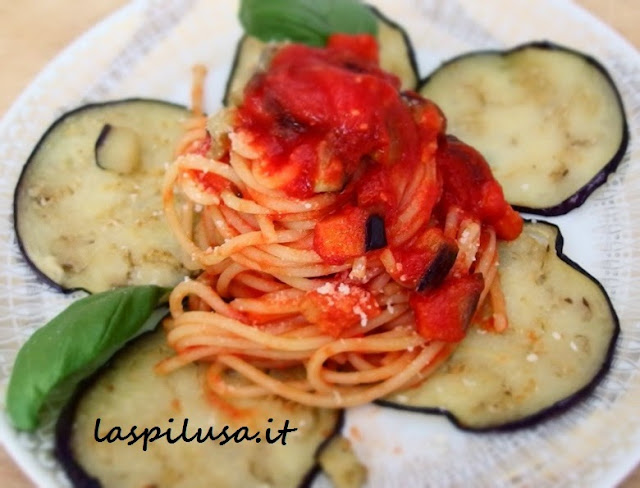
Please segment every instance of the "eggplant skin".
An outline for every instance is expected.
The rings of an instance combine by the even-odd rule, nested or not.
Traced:
[[[58,418],[55,429],[54,455],[62,467],[75,488],[102,488],[103,484],[98,477],[94,476],[85,469],[74,452],[74,437],[78,437],[76,430],[80,428],[82,416],[93,419],[94,416],[83,410],[83,401],[96,389],[106,389],[121,393],[129,390],[130,386],[124,385],[119,386],[122,376],[128,372],[138,379],[141,367],[148,367],[144,354],[154,354],[163,353],[168,349],[164,342],[164,332],[159,328],[154,331],[148,332],[134,339],[117,353],[99,370],[80,384],[75,391],[71,399],[63,408]],[[317,446],[313,455],[313,464],[302,475],[297,483],[296,488],[307,488],[311,486],[321,470],[319,462],[319,455],[342,430],[344,423],[344,412],[340,410],[330,410],[335,419],[329,423],[325,420],[318,423],[317,429],[331,426],[329,431],[321,431],[325,437]],[[185,478],[191,474],[182,472],[177,464],[179,459],[184,459],[184,454],[180,455],[180,446],[185,444],[182,440],[166,449],[176,453],[174,459],[177,467],[166,472],[173,478],[163,480],[162,486],[168,485],[172,487],[172,481],[180,480],[184,487]],[[141,412],[134,422],[122,424],[123,434],[130,428],[131,424],[142,425],[154,416],[152,412],[148,418],[139,408],[146,409],[147,405],[136,405],[132,405],[136,412]],[[200,387],[203,373],[196,366],[190,365],[194,378],[186,382],[186,388],[190,388],[196,385]],[[123,402],[118,399],[123,395],[118,395],[117,399],[106,397],[106,401],[99,403],[105,408],[102,417],[108,417],[109,406],[117,405],[113,408],[121,408]],[[175,413],[176,418],[183,416],[189,419],[189,398],[180,397],[180,405],[178,412],[183,410],[185,414]],[[165,400],[161,397],[166,393],[159,393],[153,392],[149,397],[156,400],[149,403],[151,410],[157,405],[161,407]],[[142,449],[141,443],[127,446],[125,441],[118,441],[125,453],[130,451],[135,454]],[[176,380],[175,384],[167,386],[176,397],[180,395],[180,389],[177,382],[183,382],[185,378],[184,373],[176,372],[184,375]],[[149,444],[149,450],[141,456],[149,458],[153,464],[153,452],[154,444]],[[285,458],[291,463],[291,457],[283,458],[281,453],[273,457],[275,462],[283,462]],[[282,408],[295,416],[295,408],[289,406],[284,402]],[[320,414],[318,409],[308,409],[318,411],[308,413],[311,419],[317,419]],[[107,426],[112,427],[107,418],[103,423],[101,430],[103,436]],[[91,426],[91,432],[82,431],[82,437],[95,435]],[[125,484],[128,480],[122,474],[118,477]],[[253,442],[245,441],[241,445],[251,446]],[[118,380],[113,373],[114,369],[119,371]],[[129,402],[140,402],[134,398],[125,400]],[[252,408],[251,404],[244,403],[244,408]],[[257,404],[263,403],[264,399],[256,399]],[[278,447],[268,446],[265,452]],[[224,446],[216,446],[221,450],[229,448]],[[288,438],[287,446],[291,445],[291,438]],[[157,379],[153,378],[150,383],[157,383]],[[149,375],[154,375],[153,371],[149,368]],[[293,428],[303,424],[291,424]],[[223,476],[225,467],[220,467]],[[95,443],[97,447],[107,445]],[[197,424],[189,429],[197,429]],[[85,430],[88,422],[84,422]],[[102,457],[103,461],[110,459]],[[213,404],[206,403],[213,408]],[[207,444],[202,444],[203,449]],[[131,409],[131,405],[125,408]],[[161,443],[167,442],[161,439]],[[167,376],[170,381],[171,375]],[[274,411],[270,410],[269,415]],[[251,431],[256,432],[252,427]]]
[[[108,136],[112,129],[112,125],[107,123],[100,132],[96,141],[94,150],[95,154],[96,163],[99,163],[97,155],[98,150],[105,142]]]
[[[366,5],[384,26],[400,33],[406,52],[406,61],[411,72],[412,82],[404,88],[412,90],[417,87],[420,76],[415,54],[415,50],[407,33],[403,27],[385,15],[378,9],[371,5]],[[222,103],[226,107],[233,105],[236,101],[234,99],[234,84],[243,60],[244,48],[245,43],[251,36],[243,35],[237,42],[229,76],[226,81]],[[242,72],[239,76],[243,76]]]
[[[556,231],[555,252],[559,260],[571,267],[574,271],[585,277],[595,285],[604,298],[610,314],[613,326],[608,345],[604,357],[596,374],[583,386],[571,394],[545,407],[534,413],[515,420],[483,426],[473,426],[460,420],[455,414],[445,408],[434,406],[417,406],[400,403],[387,398],[376,400],[375,403],[381,406],[417,413],[443,415],[460,430],[479,433],[492,432],[508,432],[531,427],[543,421],[549,420],[564,413],[573,406],[586,399],[603,379],[610,369],[615,353],[616,346],[620,332],[619,318],[607,293],[602,284],[583,268],[563,253],[564,239],[559,227],[549,222],[538,220],[533,221],[529,220],[525,222],[546,225]]]
[[[419,281],[416,290],[419,292],[439,286],[444,280],[455,263],[458,254],[458,250],[457,246],[444,242],[432,261],[429,264],[422,277]]]
[[[81,392],[88,388],[94,383],[97,375],[86,380],[79,385],[73,397],[65,406],[62,410],[56,423],[55,432],[54,456],[63,468],[73,487],[78,488],[102,488],[99,480],[86,472],[76,460],[71,447],[72,427],[79,401],[81,397]],[[110,363],[106,363],[104,367],[108,367]]]
[[[560,45],[548,40],[539,40],[521,44],[507,50],[481,50],[464,53],[447,60],[419,82],[417,91],[421,93],[426,86],[442,69],[467,58],[489,55],[507,56],[531,48],[547,51],[571,54],[580,58],[593,67],[603,76],[613,92],[622,118],[621,138],[618,148],[608,161],[604,161],[600,169],[595,173],[593,177],[571,195],[558,203],[547,207],[537,207],[524,205],[512,204],[513,208],[518,211],[543,216],[556,216],[563,215],[582,205],[595,190],[606,182],[609,175],[616,171],[627,151],[630,137],[628,123],[623,101],[617,86],[606,68],[595,58],[583,52]]]
[[[27,159],[22,169],[15,187],[13,198],[13,225],[19,250],[29,266],[40,280],[53,288],[66,294],[81,291],[92,293],[92,291],[82,286],[65,286],[48,276],[32,259],[26,248],[24,236],[21,235],[19,224],[20,217],[19,212],[19,203],[20,193],[25,184],[31,163],[47,141],[52,133],[71,118],[79,114],[96,109],[105,108],[136,103],[160,104],[167,107],[184,110],[187,115],[189,110],[183,105],[156,99],[137,97],[85,104],[64,113],[51,124],[42,135]]]
[[[365,246],[366,252],[383,248],[387,246],[387,241],[384,220],[378,214],[373,214],[366,220],[366,229]]]

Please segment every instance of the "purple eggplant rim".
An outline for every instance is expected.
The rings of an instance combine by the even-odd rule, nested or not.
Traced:
[[[562,201],[549,207],[532,207],[521,205],[513,205],[514,209],[518,211],[548,217],[564,215],[581,206],[596,189],[603,185],[611,174],[615,172],[626,154],[629,145],[630,133],[626,113],[621,95],[616,84],[607,69],[594,57],[583,52],[546,40],[528,42],[505,50],[494,49],[471,51],[456,56],[445,61],[419,82],[417,91],[420,93],[431,80],[440,70],[452,64],[470,57],[491,55],[506,56],[528,49],[536,49],[550,51],[558,51],[578,56],[602,74],[613,90],[618,106],[622,120],[621,135],[621,140],[618,148],[609,161],[604,164],[590,180],[568,197]]]

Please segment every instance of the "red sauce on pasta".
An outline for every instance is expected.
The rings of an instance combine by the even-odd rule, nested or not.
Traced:
[[[401,92],[399,78],[379,68],[377,43],[373,37],[366,35],[351,36],[337,34],[330,37],[326,49],[294,44],[278,49],[267,70],[253,77],[245,92],[245,99],[238,111],[237,129],[248,136],[252,146],[261,153],[259,172],[263,183],[282,190],[292,197],[307,198],[318,192],[340,191],[360,167],[365,170],[359,175],[355,203],[385,216],[387,226],[393,226],[393,215],[398,206],[397,182],[415,170],[417,164],[429,164],[438,147],[438,180],[434,181],[424,202],[433,206],[438,198],[441,214],[455,204],[473,218],[495,226],[500,238],[513,239],[520,233],[521,219],[504,200],[501,188],[492,175],[488,165],[476,151],[460,142],[444,140],[445,118],[435,105],[412,92]]]
[[[341,195],[341,204],[322,216],[315,226],[313,248],[326,264],[341,265],[361,256],[379,256],[391,278],[410,293],[410,302],[420,334],[430,339],[459,341],[485,285],[468,257],[457,257],[459,235],[446,235],[445,223],[452,210],[457,216],[457,225],[486,247],[489,233],[500,239],[515,239],[522,230],[522,219],[505,200],[501,188],[483,157],[471,147],[454,138],[446,136],[446,119],[438,107],[418,94],[400,89],[400,79],[380,69],[376,40],[368,35],[351,36],[339,34],[330,37],[325,49],[293,44],[279,48],[270,61],[268,69],[254,76],[245,90],[245,98],[237,113],[236,129],[260,156],[253,160],[252,173],[260,185],[282,191],[290,198],[303,199],[330,192]],[[374,215],[384,223],[386,247],[382,250],[368,248],[366,230],[368,219]],[[324,309],[318,298],[306,315],[323,323],[335,323],[339,314],[345,324],[356,319],[335,305],[330,321],[319,312]],[[468,248],[464,252],[475,252],[478,248]],[[469,222],[479,226],[477,233]]]
[[[419,129],[409,109],[399,96],[399,79],[379,69],[376,40],[368,35],[357,36],[333,35],[325,49],[294,44],[281,48],[274,56],[267,71],[253,78],[245,92],[245,100],[239,111],[239,130],[248,133],[254,146],[262,152],[264,164],[260,169],[265,179],[291,196],[301,198],[312,196],[315,192],[340,190],[358,167],[364,156],[384,166],[419,158],[420,144]]]
[[[486,302],[496,333],[508,327],[498,272],[498,239],[515,239],[522,229],[522,220],[506,201],[483,156],[460,141],[446,137],[446,120],[437,105],[413,92],[401,91],[399,79],[379,68],[376,40],[369,36],[333,35],[324,49],[292,44],[279,47],[265,69],[250,80],[241,105],[222,114],[235,116],[232,129],[208,134],[203,116],[190,123],[191,130],[163,187],[163,202],[168,221],[184,248],[204,271],[197,279],[178,283],[171,296],[170,344],[179,355],[163,362],[157,370],[166,372],[192,361],[210,362],[206,388],[225,398],[273,394],[307,405],[326,407],[357,406],[416,382],[416,377],[430,374],[464,337],[470,324]],[[179,216],[173,196],[181,186],[186,197],[197,203],[190,218],[194,232],[186,232],[181,217],[190,207],[182,204]],[[278,379],[270,371],[290,367],[304,369],[304,378]],[[228,369],[248,381],[227,386]]]

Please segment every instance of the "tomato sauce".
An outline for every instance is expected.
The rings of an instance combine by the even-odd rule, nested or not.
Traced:
[[[430,340],[456,342],[463,337],[484,286],[481,274],[452,277],[449,272],[458,252],[456,239],[443,235],[442,228],[448,214],[453,208],[465,217],[493,227],[499,239],[515,239],[522,231],[522,219],[505,200],[502,190],[483,157],[471,147],[452,137],[446,138],[446,119],[437,106],[414,92],[401,92],[399,79],[379,68],[377,42],[369,35],[339,35],[331,36],[325,49],[293,44],[277,49],[270,62],[268,69],[255,75],[247,86],[243,103],[238,109],[235,129],[260,155],[252,164],[255,177],[264,186],[282,191],[292,198],[308,198],[318,193],[333,192],[339,197],[332,213],[323,217],[315,226],[313,248],[327,264],[341,264],[368,252],[366,222],[374,214],[384,220],[387,246],[397,270],[389,272],[396,283],[411,290],[409,302],[414,313],[418,332]],[[343,328],[375,316],[380,312],[373,298],[351,294],[336,296],[312,292],[305,298],[303,315],[327,333],[338,336]],[[202,181],[217,190],[218,181]]]
[[[274,56],[267,71],[256,75],[246,88],[244,101],[238,112],[237,129],[251,140],[252,146],[262,153],[260,171],[266,180],[292,197],[305,198],[322,191],[340,191],[365,157],[376,164],[389,165],[415,160],[419,156],[420,144],[419,131],[410,111],[399,95],[399,78],[379,69],[376,39],[367,35],[353,36],[333,35],[325,49],[294,44],[281,48]]]
[[[440,145],[436,157],[438,173],[442,182],[443,192],[436,211],[440,214],[441,220],[445,218],[447,212],[453,207],[457,207],[473,219],[493,226],[499,239],[514,240],[521,232],[523,224],[522,217],[505,201],[501,186],[494,178],[487,162],[477,150],[450,136],[446,142]]]

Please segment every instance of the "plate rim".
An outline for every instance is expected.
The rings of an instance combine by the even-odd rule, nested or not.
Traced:
[[[69,44],[44,66],[36,76],[30,80],[27,86],[13,102],[0,121],[0,132],[4,131],[9,120],[14,118],[30,95],[46,76],[55,71],[56,67],[73,57],[77,50],[99,36],[102,31],[110,29],[143,5],[149,4],[153,0],[133,0],[113,12],[92,26]],[[4,446],[8,455],[37,486],[57,486],[30,452],[20,449],[17,444],[15,432],[8,422],[4,409],[0,418],[0,444]],[[597,17],[584,7],[571,0],[563,0],[564,6],[575,15],[579,16],[593,28],[604,32],[630,55],[636,58],[640,57],[640,51],[626,38],[601,19]],[[618,484],[635,469],[640,467],[640,442],[626,451],[623,464],[620,460],[607,468],[606,475],[601,477],[603,483],[609,483],[613,486]],[[634,127],[626,103],[625,108],[629,119],[630,133]]]

